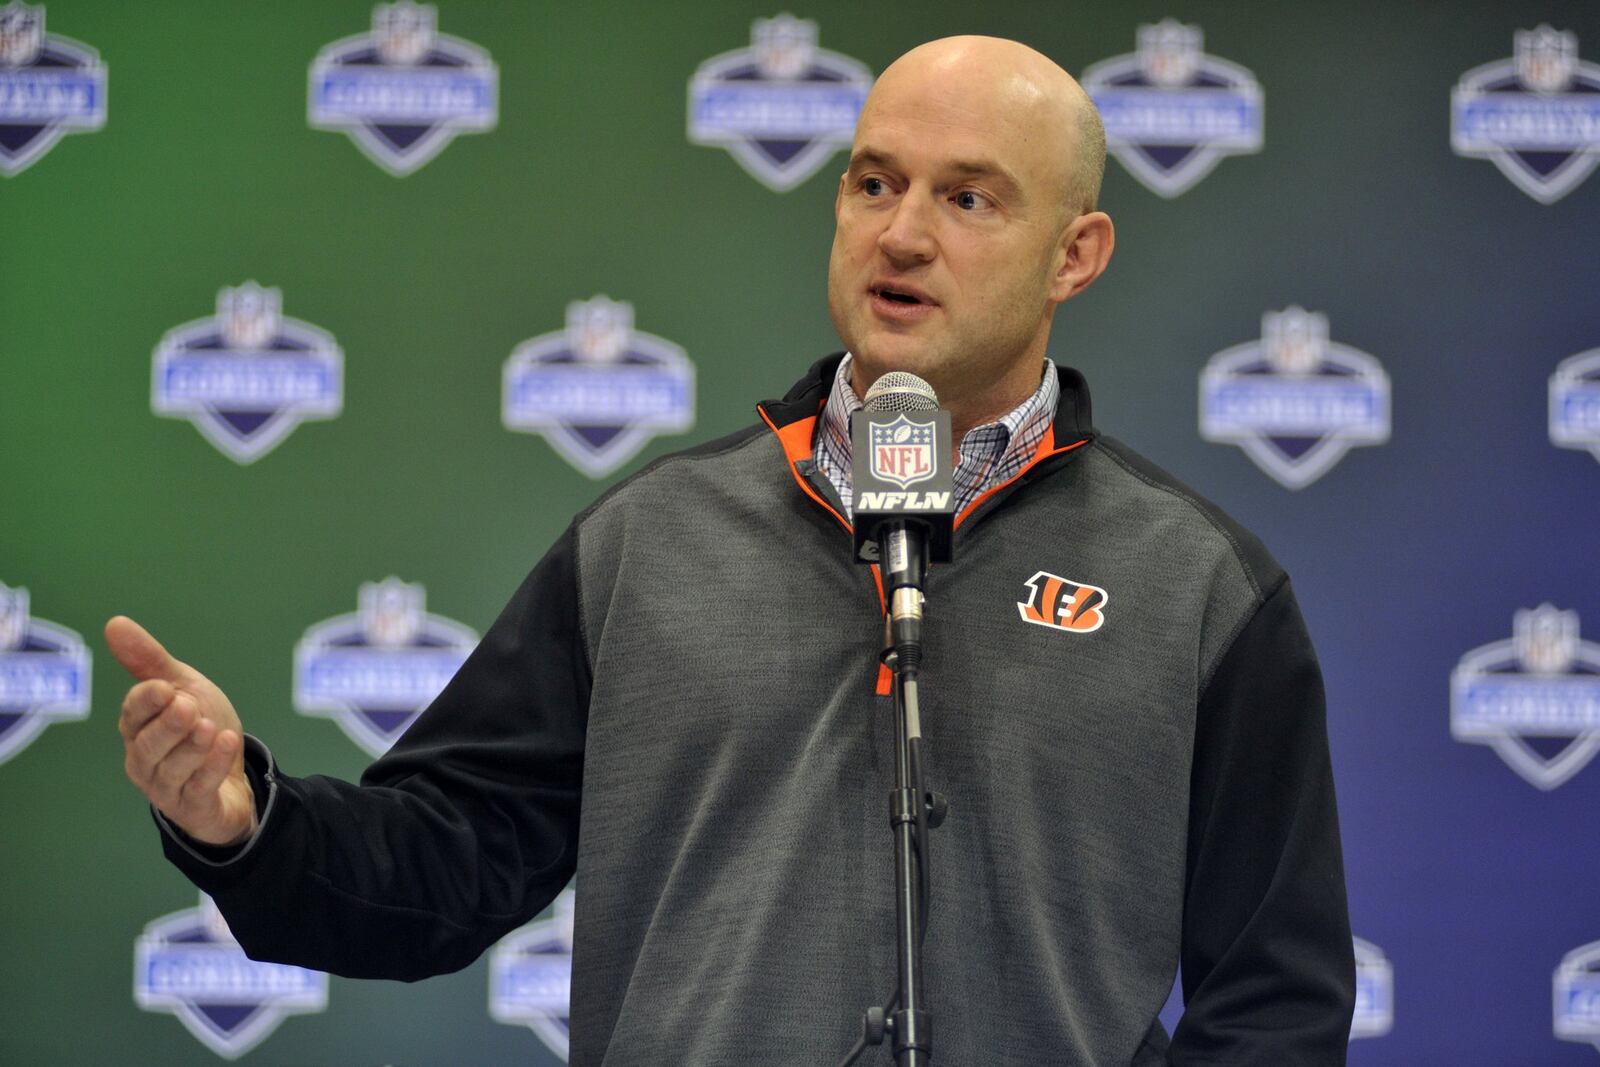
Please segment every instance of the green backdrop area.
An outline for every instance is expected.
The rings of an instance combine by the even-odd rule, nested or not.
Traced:
[[[686,82],[703,59],[749,44],[752,21],[784,10],[760,4],[441,2],[438,29],[487,48],[501,71],[498,128],[461,137],[413,175],[390,177],[339,134],[307,128],[307,66],[323,45],[369,28],[367,0],[281,0],[272,4],[51,2],[47,28],[98,49],[109,70],[109,118],[101,131],[70,136],[0,189],[0,583],[29,589],[35,615],[83,633],[95,656],[92,714],[48,729],[0,770],[0,1063],[90,1065],[216,1062],[171,1016],[141,1012],[131,998],[133,941],[149,920],[196,903],[194,890],[162,861],[146,808],[123,776],[115,720],[125,681],[98,634],[109,614],[128,612],[219,682],[289,772],[357,776],[368,759],[329,721],[292,710],[292,648],[310,624],[354,610],[358,585],[393,575],[427,586],[428,609],[483,631],[534,560],[605,486],[661,454],[750,424],[755,400],[781,394],[812,360],[838,347],[824,303],[832,201],[843,154],[787,194],[766,189],[723,152],[686,139]],[[1088,374],[1099,424],[1182,476],[1260,533],[1292,572],[1325,663],[1355,931],[1384,949],[1396,970],[1394,1031],[1352,1046],[1352,1063],[1592,1063],[1597,1050],[1550,1034],[1550,975],[1563,953],[1600,937],[1591,841],[1600,767],[1547,794],[1531,788],[1487,751],[1449,738],[1448,672],[1467,649],[1509,636],[1513,611],[1551,600],[1600,632],[1600,569],[1595,565],[1600,463],[1548,442],[1543,391],[1557,361],[1600,344],[1593,253],[1600,230],[1600,178],[1542,206],[1486,163],[1450,153],[1449,92],[1466,69],[1511,56],[1512,32],[1545,22],[1577,34],[1580,52],[1600,57],[1600,12],[1593,3],[918,3],[815,1],[789,10],[820,25],[820,44],[878,70],[915,42],[960,31],[1020,37],[1072,69],[1133,50],[1136,26],[1171,16],[1204,28],[1206,51],[1251,69],[1266,93],[1264,150],[1228,159],[1184,196],[1161,199],[1110,163],[1102,203],[1119,225],[1111,272],[1058,316],[1051,356]],[[1395,384],[1392,442],[1355,451],[1299,493],[1273,483],[1235,448],[1202,442],[1196,428],[1196,380],[1210,354],[1259,336],[1261,313],[1295,304],[1328,314],[1333,338],[1377,356]],[[688,434],[656,439],[607,481],[589,479],[538,438],[501,427],[501,367],[517,343],[562,327],[567,304],[599,294],[632,303],[638,328],[681,345],[697,368],[696,424]],[[302,426],[257,463],[237,465],[184,422],[151,414],[151,352],[166,330],[213,312],[218,289],[251,280],[282,290],[284,314],[331,331],[345,354],[344,413]],[[260,1065],[556,1063],[530,1031],[489,1019],[482,963],[417,985],[333,979],[326,1012],[291,1018],[241,1062]],[[842,1052],[860,1005],[841,1011]]]

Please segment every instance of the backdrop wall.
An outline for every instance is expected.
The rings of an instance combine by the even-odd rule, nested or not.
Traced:
[[[98,636],[105,617],[126,611],[219,681],[289,771],[356,776],[580,508],[656,455],[733,431],[837,342],[824,305],[833,193],[863,80],[917,41],[960,31],[1020,37],[1094,83],[1118,146],[1101,199],[1119,227],[1110,273],[1059,314],[1050,355],[1088,374],[1099,424],[1176,473],[1260,534],[1292,573],[1326,672],[1353,921],[1367,961],[1352,1064],[1566,1064],[1600,1056],[1600,917],[1593,826],[1600,795],[1600,643],[1600,366],[1600,320],[1593,252],[1600,235],[1600,66],[1600,8],[1582,3],[1364,3],[884,4],[814,0],[789,12],[753,5],[440,3],[433,37],[422,9],[358,2],[124,4],[100,1],[0,7],[0,967],[0,1060],[10,1063],[488,1064],[561,1062],[562,919],[554,913],[492,961],[412,986],[246,968],[159,851],[144,805],[122,776],[115,716],[126,682]],[[842,1052],[862,1005],[840,1005]]]

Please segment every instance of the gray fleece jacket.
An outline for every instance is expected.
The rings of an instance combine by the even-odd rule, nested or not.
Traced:
[[[542,909],[577,874],[570,1062],[581,1067],[833,1063],[853,1044],[863,1007],[884,1002],[895,982],[892,864],[885,804],[893,773],[893,710],[878,673],[882,602],[871,570],[852,562],[847,524],[808,461],[812,431],[839,356],[822,361],[782,400],[761,405],[764,425],[651,464],[584,511],[528,577],[452,684],[360,784],[284,775],[258,743],[248,748],[264,826],[243,852],[220,856],[165,833],[167,855],[215,900],[251,954],[346,975],[414,979],[459,968]],[[932,836],[932,890],[925,966],[936,1063],[1103,1065],[1342,1064],[1355,984],[1320,675],[1285,574],[1254,538],[1160,470],[1092,428],[1086,385],[1065,369],[1056,422],[1031,466],[960,516],[953,561],[930,574],[922,700],[927,785],[950,796],[950,817]],[[1181,960],[1186,1013],[1170,1038],[1156,1018]],[[892,1063],[886,1047],[857,1062]]]

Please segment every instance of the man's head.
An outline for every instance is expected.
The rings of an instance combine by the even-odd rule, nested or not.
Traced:
[[[836,201],[836,231],[829,271],[829,306],[840,336],[855,356],[855,386],[859,392],[887,370],[908,370],[929,380],[954,415],[958,431],[1002,414],[1035,390],[1055,306],[1090,284],[1105,268],[1114,241],[1110,219],[1094,209],[1104,163],[1104,135],[1092,104],[1078,83],[1048,58],[1017,42],[985,37],[957,37],[930,42],[909,52],[882,72],[867,99]]]

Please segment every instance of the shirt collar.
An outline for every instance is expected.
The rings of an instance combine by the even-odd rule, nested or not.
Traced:
[[[998,419],[972,428],[958,445],[960,457],[954,477],[958,511],[992,485],[1014,475],[1030,458],[1050,426],[1060,399],[1060,385],[1054,364],[1046,357],[1039,387],[1030,397]],[[853,357],[848,352],[840,362],[818,425],[815,446],[816,464],[842,498],[847,513],[853,509],[851,462],[853,450],[849,428],[851,415],[865,406],[849,382]]]

